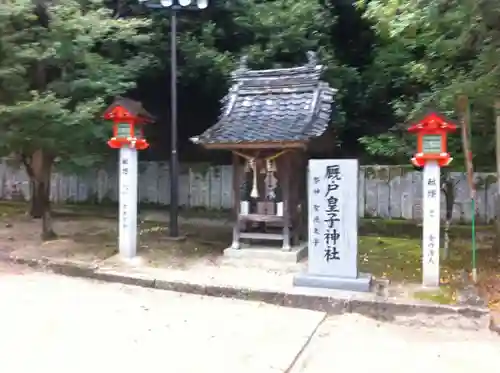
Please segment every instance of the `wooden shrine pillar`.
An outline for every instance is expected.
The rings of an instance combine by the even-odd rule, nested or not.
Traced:
[[[284,154],[281,158],[280,164],[277,171],[281,174],[279,178],[281,184],[283,207],[283,242],[282,251],[290,251],[291,249],[290,225],[291,219],[290,212],[291,214],[290,197],[291,197],[290,190],[291,190],[290,186],[291,178],[290,179],[291,171],[291,154]]]
[[[299,243],[301,239],[301,231],[303,227],[302,221],[300,213],[299,206],[301,203],[301,176],[302,168],[301,157],[301,153],[297,152],[293,152],[290,156],[291,160],[290,159],[291,164],[289,168],[290,171],[289,182],[291,186],[290,197],[290,213],[293,230],[292,233],[292,245],[295,245]]]
[[[301,219],[303,227],[301,232],[303,239],[307,241],[309,233],[308,228],[309,205],[308,188],[308,179],[309,175],[308,166],[308,157],[304,155],[301,161],[302,168],[301,179],[300,178],[301,184],[300,192],[301,198],[301,207],[302,205],[301,214]]]
[[[241,190],[241,183],[242,167],[240,167],[240,160],[238,155],[234,152],[232,153],[233,173],[233,213],[234,217],[233,234],[233,238],[231,248],[234,249],[240,249],[240,217],[239,219],[240,212]]]

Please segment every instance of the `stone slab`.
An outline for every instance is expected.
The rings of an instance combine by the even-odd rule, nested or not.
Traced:
[[[369,292],[372,278],[370,274],[359,274],[357,278],[352,278],[328,276],[316,275],[306,273],[295,275],[293,282],[294,286],[331,289],[365,292]]]
[[[18,373],[49,371],[53,373],[113,372],[131,373],[141,371],[152,373],[174,372],[179,373],[213,372],[262,373],[283,373],[288,371],[298,355],[325,317],[325,313],[269,305],[257,302],[207,297],[64,277],[42,272],[32,272],[21,275],[3,273],[0,285],[0,298],[9,300],[3,303],[0,324],[1,372]]]
[[[333,371],[349,372],[420,373],[424,372],[455,373],[467,373],[472,371],[497,372],[500,361],[500,345],[498,336],[485,330],[481,331],[469,331],[446,328],[423,328],[419,325],[405,326],[382,322],[354,314],[329,317],[319,328],[289,373],[329,373]]]
[[[476,330],[493,328],[490,322],[490,312],[487,307],[464,304],[446,305],[412,299],[380,297],[375,293],[320,288],[294,287],[293,282],[294,273],[279,274],[275,271],[269,272],[259,267],[205,266],[185,270],[166,268],[135,268],[121,266],[104,262],[99,265],[91,263],[81,265],[68,260],[62,261],[46,258],[40,259],[16,256],[0,251],[0,260],[32,267],[68,276],[88,278],[97,280],[200,295],[258,301],[276,305],[328,312],[330,314],[357,313],[379,320],[387,320],[402,325],[419,325],[423,327],[440,327]]]
[[[423,222],[422,245],[422,260],[423,264],[422,271],[422,284],[428,288],[439,287],[440,281],[440,261],[439,257],[440,237],[440,197],[441,193],[440,188],[440,168],[436,161],[425,163],[423,174]]]
[[[249,247],[242,246],[241,249],[234,249],[230,247],[224,250],[224,256],[229,258],[246,259],[258,259],[271,260],[289,263],[297,263],[307,255],[307,243],[303,243],[292,247],[290,251],[283,251],[280,247],[258,246],[253,245]]]
[[[186,240],[187,238],[188,237],[184,235],[180,235],[178,236],[173,237],[171,236],[166,236],[162,237],[162,240],[166,241],[175,242],[182,242]]]
[[[122,147],[119,152],[120,161],[119,162],[119,168],[120,172],[119,181],[119,227],[118,231],[119,251],[120,255],[125,258],[134,258],[137,254],[137,215],[138,193],[138,152],[135,148]]]
[[[355,278],[358,273],[357,263],[358,241],[358,161],[354,159],[310,159],[309,164],[308,191],[308,210],[309,214],[308,223],[309,252],[308,257],[308,272],[328,276]]]

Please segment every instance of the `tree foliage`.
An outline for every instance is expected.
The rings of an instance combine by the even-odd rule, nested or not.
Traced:
[[[0,5],[0,125],[2,129],[1,146],[6,152],[20,152],[28,154],[40,148],[62,159],[86,167],[90,165],[109,132],[109,127],[98,120],[109,98],[123,93],[132,88],[139,73],[151,60],[134,47],[148,40],[149,35],[138,31],[149,24],[144,20],[114,18],[111,10],[104,8],[101,1],[94,1],[83,4],[69,0],[64,0],[35,12],[31,0],[17,0]]]
[[[375,84],[389,86],[393,93],[391,103],[398,122],[389,134],[363,140],[370,150],[375,153],[396,151],[404,140],[405,135],[403,126],[426,110],[434,109],[455,119],[457,95],[468,95],[472,105],[473,148],[476,156],[475,163],[485,167],[491,166],[492,152],[494,148],[494,123],[492,106],[500,87],[500,71],[498,67],[500,35],[500,27],[496,21],[500,12],[500,3],[488,0],[476,1],[441,0],[433,1],[371,0],[364,9],[366,18],[372,22],[380,39],[372,68],[379,73],[373,75]],[[451,149],[456,154],[461,153],[460,141],[451,141]]]
[[[466,94],[472,105],[473,150],[477,167],[492,168],[494,123],[492,105],[500,84],[499,57],[500,27],[497,21],[500,14],[500,3],[492,0],[367,0],[355,5],[348,1],[320,0],[212,0],[208,9],[198,12],[178,12],[178,37],[179,127],[181,156],[196,154],[199,148],[188,148],[188,138],[201,132],[215,122],[220,112],[220,99],[227,91],[230,73],[241,56],[248,55],[250,65],[257,68],[284,67],[304,63],[307,50],[316,50],[327,69],[323,77],[338,91],[331,121],[338,140],[328,156],[352,156],[367,162],[406,163],[415,148],[414,139],[406,133],[407,126],[427,109],[434,109],[456,120],[455,105],[457,95]],[[170,21],[168,10],[147,9],[134,0],[66,0],[34,6],[32,0],[9,0],[0,6],[0,154],[17,153],[23,155],[29,167],[34,154],[41,154],[50,166],[54,160],[60,160],[60,166],[87,168],[107,154],[104,143],[111,129],[98,118],[109,99],[118,94],[129,94],[140,101],[159,118],[157,125],[151,126],[147,134],[153,145],[150,154],[169,147],[169,111]],[[449,143],[457,165],[462,165],[459,136],[453,136]]]
[[[21,156],[32,181],[35,195],[41,194],[42,210],[48,210],[48,194],[52,162],[56,160],[82,167],[89,167],[103,154],[105,140],[109,133],[109,124],[104,124],[99,118],[107,102],[116,95],[122,94],[135,86],[138,75],[153,60],[141,50],[141,46],[148,42],[150,36],[147,31],[149,22],[145,19],[119,18],[99,0],[85,1],[66,0],[34,6],[32,0],[11,0],[0,3],[0,131],[0,148],[4,154],[15,153]]]

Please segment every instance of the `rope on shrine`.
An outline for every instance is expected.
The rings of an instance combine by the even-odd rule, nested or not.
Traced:
[[[251,192],[250,197],[255,199],[259,197],[259,194],[257,186],[257,163],[256,161],[258,157],[256,156],[250,156],[240,152],[234,151],[234,153],[247,160],[249,166],[252,170],[253,174],[253,183]],[[285,149],[270,156],[262,159],[267,163],[272,162],[282,155],[290,151],[290,149]]]

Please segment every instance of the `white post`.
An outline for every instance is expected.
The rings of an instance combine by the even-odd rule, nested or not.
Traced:
[[[119,171],[120,169],[119,180],[119,251],[121,258],[130,259],[136,256],[137,248],[137,204],[138,186],[137,182],[138,176],[138,169],[137,150],[129,147],[122,147],[120,150]]]
[[[440,278],[439,262],[440,246],[440,196],[441,192],[440,181],[440,168],[437,161],[427,161],[424,167],[423,174],[423,232],[422,261],[423,265],[422,276],[423,286],[428,287],[435,287],[439,286]]]

